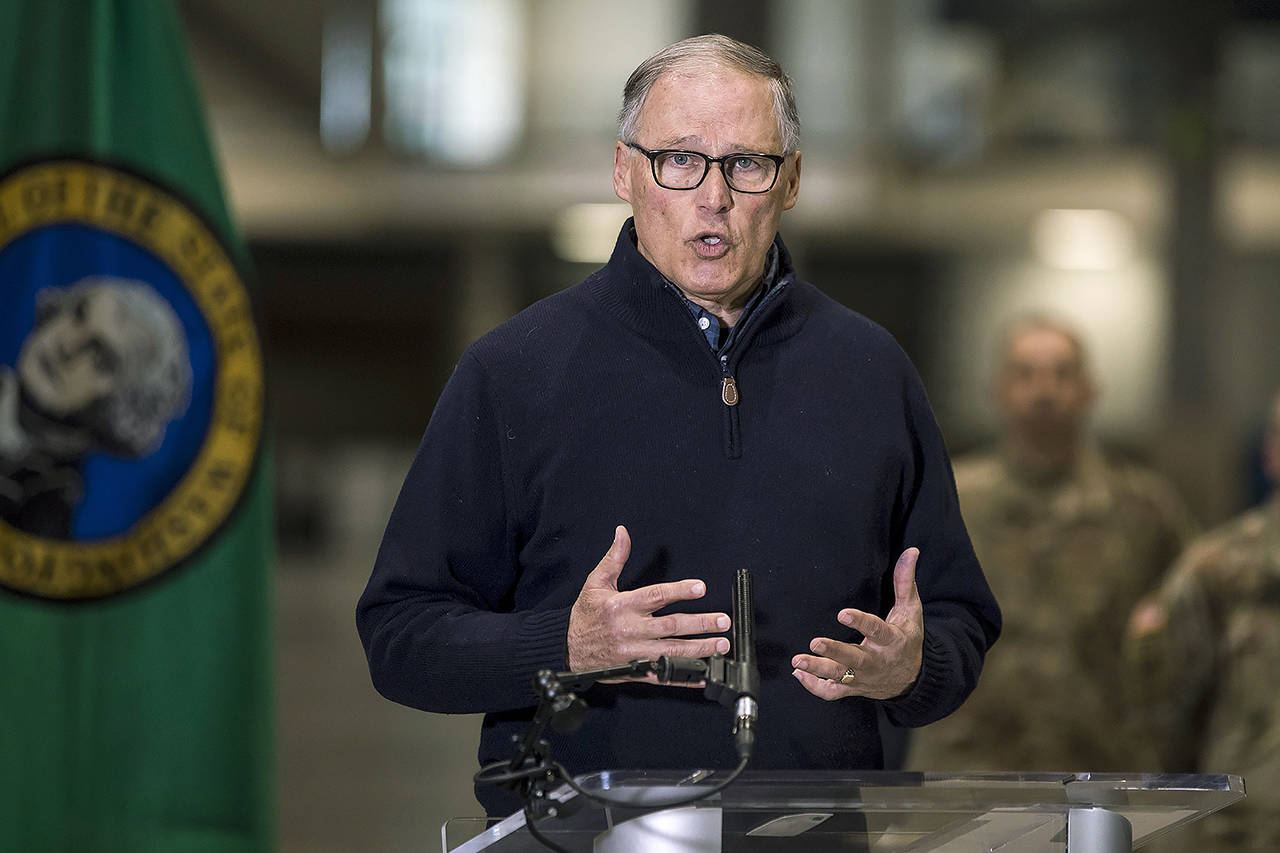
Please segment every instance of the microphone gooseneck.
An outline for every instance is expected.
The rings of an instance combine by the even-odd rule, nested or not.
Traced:
[[[740,759],[745,760],[750,757],[755,742],[755,727],[758,716],[759,673],[756,658],[754,631],[754,608],[751,573],[746,569],[739,569],[736,574],[733,596],[733,673],[736,683],[735,721],[733,728],[736,748]]]
[[[561,849],[538,832],[536,822],[546,817],[564,817],[578,807],[577,803],[553,795],[553,785],[560,779],[580,797],[607,806],[632,806],[632,801],[613,798],[579,786],[567,769],[551,758],[551,744],[544,736],[548,728],[567,733],[578,729],[588,708],[577,693],[601,681],[652,675],[662,684],[704,684],[704,696],[734,709],[733,732],[739,765],[713,784],[667,802],[646,804],[650,807],[671,808],[688,805],[719,793],[738,778],[749,762],[753,750],[758,709],[759,674],[757,669],[751,577],[748,569],[737,570],[732,600],[733,621],[732,660],[718,653],[707,659],[663,655],[656,660],[636,659],[622,665],[577,672],[538,671],[532,685],[540,700],[529,728],[517,741],[514,755],[509,761],[487,764],[474,775],[476,783],[495,784],[515,789],[523,800],[526,823],[532,835],[550,849]]]

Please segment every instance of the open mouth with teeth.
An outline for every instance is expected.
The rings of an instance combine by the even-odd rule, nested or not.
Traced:
[[[694,235],[689,244],[697,256],[705,260],[718,260],[726,256],[731,249],[731,245],[725,235],[711,232]]]

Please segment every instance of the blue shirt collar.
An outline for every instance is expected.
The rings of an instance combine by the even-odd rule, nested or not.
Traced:
[[[704,334],[711,349],[718,353],[726,349],[733,338],[734,330],[743,326],[750,315],[764,297],[777,284],[779,268],[779,253],[776,245],[771,245],[766,258],[765,272],[760,285],[750,299],[734,327],[723,327],[719,318],[696,303],[688,299],[678,287],[668,281],[668,285],[682,300],[693,316],[699,328]]]

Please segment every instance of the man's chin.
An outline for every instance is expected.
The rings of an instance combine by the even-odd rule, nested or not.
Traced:
[[[694,268],[685,278],[685,283],[680,284],[682,290],[691,295],[719,301],[731,297],[743,289],[742,282],[732,276],[720,275],[704,275],[708,271],[705,267],[710,264],[700,264],[701,269]],[[723,270],[714,270],[715,273]]]
[[[1032,418],[1023,422],[1023,429],[1027,434],[1041,437],[1047,440],[1056,440],[1065,441],[1074,438],[1078,430],[1076,423],[1069,419],[1044,417],[1046,418]]]

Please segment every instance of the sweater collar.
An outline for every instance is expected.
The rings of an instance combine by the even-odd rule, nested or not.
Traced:
[[[638,250],[634,237],[634,219],[628,218],[621,228],[609,263],[585,283],[587,289],[606,310],[626,325],[647,337],[667,341],[686,340],[689,336],[687,310],[666,291],[667,280]],[[788,286],[797,279],[791,257],[780,236],[775,236],[773,244],[777,252],[777,271],[771,290],[781,288],[784,292],[777,293],[762,307],[767,315],[755,319],[753,336],[759,346],[776,342],[798,332],[805,315],[796,287]]]

